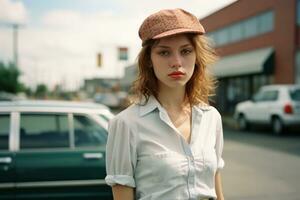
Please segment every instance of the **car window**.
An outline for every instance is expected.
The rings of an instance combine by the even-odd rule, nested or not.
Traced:
[[[272,90],[268,91],[265,91],[263,95],[263,101],[276,101],[278,98],[278,91],[276,90]]]
[[[263,93],[261,92],[259,92],[255,94],[253,98],[256,102],[262,101],[263,99]]]
[[[254,97],[254,99],[256,102],[265,101],[276,101],[278,98],[278,91],[276,90],[270,90],[268,91],[261,91],[257,93]]]
[[[296,101],[300,101],[300,89],[296,89],[294,90],[290,90],[290,96],[292,100]]]
[[[20,131],[20,143],[21,149],[44,148],[54,148],[69,147],[69,136],[68,119],[66,114],[30,114],[21,114]]]
[[[0,114],[0,150],[8,150],[9,133],[10,123],[10,118],[9,114]]]
[[[75,143],[75,147],[86,147],[104,145],[106,144],[107,136],[107,132],[105,128],[104,128],[93,120],[88,117],[83,115],[79,115],[75,114],[74,117],[74,123]]]

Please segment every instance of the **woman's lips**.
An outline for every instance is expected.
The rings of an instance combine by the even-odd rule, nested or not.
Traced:
[[[170,77],[173,78],[180,78],[185,75],[185,73],[178,71],[174,72],[171,73],[167,75]]]

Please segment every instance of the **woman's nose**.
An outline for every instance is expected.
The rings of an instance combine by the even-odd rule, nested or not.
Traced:
[[[181,67],[182,65],[182,59],[180,55],[178,54],[173,54],[175,55],[171,57],[170,66],[172,68],[176,67],[177,68]]]

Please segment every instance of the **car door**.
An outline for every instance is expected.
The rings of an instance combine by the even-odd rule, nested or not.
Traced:
[[[101,194],[111,196],[109,188],[105,186],[105,191],[101,191],[100,185],[104,185],[104,180],[99,179],[105,174],[104,147],[96,149],[83,149],[75,147],[77,137],[73,127],[76,123],[71,114],[31,113],[22,113],[20,119],[20,149],[16,156],[17,192],[17,199],[69,199],[85,199],[87,198],[92,199],[97,195]],[[104,169],[102,169],[101,165],[104,165]]]
[[[250,107],[249,105],[245,111],[246,117],[247,115],[247,120],[249,120],[251,122],[257,122],[260,116],[259,115],[260,110],[262,106],[263,100],[264,102],[263,97],[264,93],[261,91],[259,91],[259,92],[255,94],[252,101]]]
[[[17,176],[16,183],[16,199],[42,199],[48,197],[60,197],[66,192],[62,190],[62,186],[68,184],[68,180],[71,180],[73,172],[72,152],[70,148],[70,133],[68,116],[67,114],[45,113],[20,113],[19,145],[19,149],[16,154],[16,172]]]
[[[261,91],[255,96],[254,100],[255,98],[253,105],[249,111],[251,117],[251,121],[257,123],[264,123],[267,121],[268,117],[270,102],[270,95],[272,95],[270,91]]]
[[[93,117],[88,115],[82,114],[73,114],[74,140],[74,156],[76,160],[76,164],[78,161],[78,167],[77,171],[79,172],[77,179],[81,180],[87,183],[82,189],[82,196],[90,197],[95,197],[95,199],[112,199],[111,189],[105,182],[106,171],[105,158],[105,153],[107,137],[107,130],[103,126],[99,125]]]
[[[15,189],[15,162],[14,153],[10,151],[9,146],[9,139],[11,130],[13,130],[10,118],[11,118],[9,113],[0,113],[0,199],[3,200],[7,200],[14,199]]]
[[[261,115],[261,121],[266,124],[270,123],[271,119],[271,114],[279,112],[276,110],[280,109],[280,106],[278,104],[279,91],[276,89],[271,89],[267,91],[266,90],[264,97],[264,103],[262,106],[261,111],[260,109]]]

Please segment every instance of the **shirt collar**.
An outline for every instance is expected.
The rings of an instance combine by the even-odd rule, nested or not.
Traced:
[[[148,100],[145,105],[140,105],[139,108],[140,116],[143,116],[151,112],[156,109],[156,108],[161,109],[161,105],[160,104],[154,96],[150,96]]]
[[[157,108],[158,109],[161,111],[162,110],[162,106],[160,104],[154,96],[150,96],[148,100],[145,105],[140,105],[139,112],[140,112],[140,116],[143,116],[151,112]],[[209,104],[204,104],[200,105],[200,104],[198,105],[194,105],[193,108],[198,112],[202,114],[203,112],[208,111],[211,109],[211,106],[207,105]]]
[[[193,107],[196,111],[201,112],[203,112],[211,110],[212,107],[211,106],[207,104],[201,104],[203,105],[198,104],[200,105],[194,105]]]

